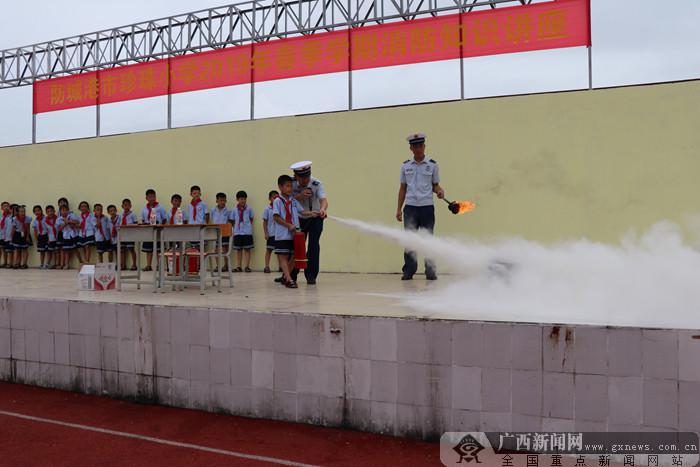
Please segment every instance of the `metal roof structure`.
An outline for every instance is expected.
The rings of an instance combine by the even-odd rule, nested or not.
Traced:
[[[34,81],[98,70],[185,54],[283,38],[391,22],[412,20],[421,17],[436,16],[502,6],[530,4],[533,0],[264,0],[250,0],[245,2],[136,23],[120,27],[0,51],[0,88],[5,88],[31,85]]]

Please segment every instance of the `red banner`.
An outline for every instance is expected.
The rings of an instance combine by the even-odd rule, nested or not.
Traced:
[[[462,14],[463,57],[470,57],[578,46],[590,46],[589,0],[558,0],[552,2],[479,11]]]
[[[99,88],[98,97],[98,103],[103,104],[159,96],[168,94],[168,59],[124,66],[112,69],[98,71]]]
[[[353,70],[460,58],[460,32],[459,15],[449,15],[440,17],[398,22],[353,29],[351,33],[351,62]]]
[[[349,67],[348,51],[349,47],[347,30],[336,32],[317,34],[255,44],[253,55],[253,76],[255,82],[338,72],[348,71]]]
[[[46,112],[97,105],[97,72],[82,73],[84,74],[75,75],[35,82],[33,86],[33,110],[34,114]]]
[[[256,82],[372,68],[498,54],[590,45],[590,21],[589,0],[556,0],[550,2],[486,10],[406,21],[401,21],[340,31],[303,36],[186,55],[172,58],[42,81],[34,82],[34,113],[38,113],[198,90]]]
[[[187,55],[170,58],[170,93],[176,93],[249,83],[251,82],[251,63],[252,45],[245,45],[236,47]]]

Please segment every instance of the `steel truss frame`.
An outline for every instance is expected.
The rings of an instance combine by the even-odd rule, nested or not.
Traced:
[[[34,81],[160,59],[168,57],[293,36],[304,35],[396,21],[404,21],[422,17],[533,3],[533,0],[250,0],[245,2],[157,19],[101,31],[0,51],[0,89],[5,88],[31,85]]]

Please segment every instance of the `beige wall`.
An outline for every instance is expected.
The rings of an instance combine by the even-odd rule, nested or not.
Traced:
[[[476,200],[480,208],[467,216],[453,217],[441,203],[438,210],[437,231],[440,235],[470,234],[485,238],[503,234],[518,235],[544,242],[581,236],[612,242],[631,227],[644,228],[661,219],[682,220],[685,214],[697,211],[700,137],[700,81],[683,83],[454,102],[242,122],[0,149],[2,177],[0,197],[29,205],[52,203],[63,194],[76,206],[81,199],[108,204],[129,196],[140,211],[145,188],[154,187],[165,204],[174,191],[186,196],[190,184],[202,185],[206,201],[212,205],[216,191],[228,192],[230,200],[237,189],[246,189],[259,219],[268,189],[275,188],[276,179],[292,161],[313,159],[315,173],[328,187],[331,214],[393,224],[400,164],[410,156],[404,136],[414,130],[428,133],[427,154],[439,162],[448,197]],[[336,271],[397,271],[401,264],[401,250],[378,239],[359,235],[328,221],[322,241],[322,269]],[[260,226],[256,231],[255,267],[262,267],[263,242]]]

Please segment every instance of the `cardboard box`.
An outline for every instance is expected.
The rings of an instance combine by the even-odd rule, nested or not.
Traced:
[[[96,263],[94,270],[94,290],[98,291],[101,290],[108,290],[115,289],[116,285],[116,263],[111,263]]]
[[[94,289],[94,285],[95,265],[83,265],[79,271],[78,282],[78,286],[79,290],[89,291]]]

